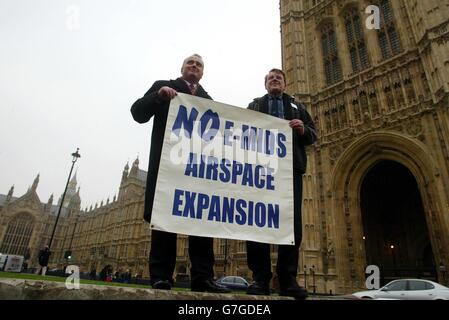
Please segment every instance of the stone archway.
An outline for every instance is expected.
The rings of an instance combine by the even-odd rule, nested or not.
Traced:
[[[376,163],[363,178],[360,191],[360,200],[363,229],[363,237],[366,259],[366,265],[376,265],[380,267],[381,273],[381,285],[398,278],[425,278],[437,281],[435,263],[421,197],[416,180],[409,170],[404,166],[397,162],[389,160],[384,160]]]
[[[424,214],[429,233],[431,245],[437,262],[447,260],[448,230],[443,226],[449,222],[444,216],[443,204],[439,191],[444,189],[441,182],[438,178],[438,171],[427,147],[419,141],[396,133],[383,131],[369,134],[360,138],[349,146],[343,153],[333,168],[330,179],[329,199],[326,207],[330,216],[330,228],[328,236],[334,244],[335,250],[335,264],[336,272],[339,276],[337,282],[337,291],[346,292],[365,287],[366,250],[363,238],[364,232],[363,225],[360,193],[363,181],[365,177],[373,166],[382,161],[393,161],[407,168],[416,181],[418,190],[421,196]]]

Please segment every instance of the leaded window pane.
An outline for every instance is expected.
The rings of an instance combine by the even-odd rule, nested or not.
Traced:
[[[359,52],[362,68],[366,68],[369,67],[369,63],[368,56],[366,48],[363,43],[363,45],[359,47]]]
[[[358,15],[354,15],[353,18],[353,24],[356,37],[358,40],[363,39],[362,33],[361,30],[361,26],[360,22],[359,17]]]
[[[362,29],[360,17],[355,9],[350,9],[345,15],[345,25],[348,42],[348,44],[353,71],[353,72],[357,72],[364,68],[369,67],[369,60],[365,46],[365,41]]]
[[[386,34],[384,32],[380,32],[382,33],[379,33],[379,39],[382,55],[384,59],[388,59],[390,56],[389,51]]]
[[[380,8],[383,16],[384,17],[384,21],[385,23],[389,23],[393,21],[393,17],[390,5],[388,0],[382,0],[380,4]]]
[[[392,50],[394,54],[397,54],[401,52],[401,47],[398,35],[395,28],[391,27],[393,28],[390,28],[389,33]]]
[[[331,54],[333,55],[337,55],[337,44],[336,35],[334,31],[332,30],[329,37],[330,41],[331,41],[330,46]]]
[[[329,85],[339,81],[342,79],[341,73],[341,69],[340,64],[338,58],[337,44],[337,40],[336,35],[331,25],[326,25],[321,29],[322,35],[322,40],[323,58],[324,70],[327,84]]]
[[[352,67],[354,72],[357,72],[359,69],[358,61],[357,57],[357,53],[355,48],[352,48],[350,52]]]
[[[381,25],[381,29],[378,33],[379,39],[379,44],[381,48],[383,58],[387,59],[401,52],[402,50],[399,36],[397,32],[396,27],[394,23],[394,17],[389,0],[382,0],[378,3],[381,10],[382,18]]]
[[[352,25],[351,20],[347,19],[345,24],[346,30],[348,41],[350,43],[352,43],[354,41],[354,37]]]

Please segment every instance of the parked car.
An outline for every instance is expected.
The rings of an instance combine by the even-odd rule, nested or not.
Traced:
[[[225,276],[220,278],[216,281],[217,283],[226,287],[229,289],[234,290],[245,290],[248,288],[249,284],[247,280],[242,277],[238,276]]]
[[[387,299],[410,300],[449,300],[449,288],[435,282],[429,280],[415,279],[401,279],[392,281],[383,287],[377,290],[362,291],[353,293],[352,296],[365,299]]]
[[[47,276],[54,276],[63,277],[67,277],[63,269],[54,268],[52,269],[47,270],[46,275]]]

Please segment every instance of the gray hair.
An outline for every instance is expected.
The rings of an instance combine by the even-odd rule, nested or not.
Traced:
[[[184,59],[181,69],[181,73],[185,65],[190,58],[195,57],[199,59],[203,65],[204,68],[204,63],[202,57],[200,55],[195,53],[196,54],[193,54]]]

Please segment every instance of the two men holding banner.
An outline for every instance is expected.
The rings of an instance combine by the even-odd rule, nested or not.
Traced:
[[[186,58],[182,65],[181,72],[182,76],[176,80],[164,81],[156,81],[146,94],[132,105],[131,112],[134,120],[140,123],[146,123],[154,116],[148,174],[146,184],[144,214],[145,220],[151,223],[151,218],[162,149],[170,102],[179,92],[189,94],[208,99],[212,99],[199,83],[203,75],[204,65],[201,56],[195,54]],[[154,289],[161,289],[170,290],[173,284],[173,275],[176,263],[176,252],[177,234],[153,229],[151,237],[151,247],[149,261],[151,284]],[[192,291],[222,293],[231,292],[227,289],[214,282],[214,264],[213,238],[194,236],[189,236],[189,255],[191,263],[191,287]]]
[[[299,286],[296,279],[302,233],[301,213],[302,191],[302,176],[305,172],[307,163],[305,146],[316,142],[315,126],[304,106],[285,93],[286,87],[285,74],[280,69],[272,69],[265,79],[266,95],[253,101],[248,108],[265,114],[255,118],[254,113],[235,107],[214,102],[199,84],[203,74],[204,65],[200,56],[194,55],[185,59],[181,70],[182,76],[175,80],[155,82],[145,96],[135,102],[131,109],[134,119],[141,124],[147,122],[154,116],[151,148],[145,198],[144,219],[151,223],[152,238],[149,262],[151,282],[154,289],[171,289],[176,261],[176,232],[189,234],[189,255],[191,262],[191,290],[221,293],[230,291],[214,282],[214,264],[213,237],[252,240],[247,242],[248,267],[253,273],[253,282],[248,289],[247,294],[269,295],[271,275],[270,242],[279,244],[276,272],[278,277],[281,295],[303,299],[307,297],[307,291]],[[211,146],[218,146],[217,151],[224,150],[225,155],[214,152],[215,148],[196,149],[203,144],[187,144],[186,162],[177,163],[172,157],[171,149],[178,143],[170,139],[184,137],[190,142],[198,135]],[[195,95],[209,100],[193,98],[189,95]],[[247,155],[242,159],[235,158],[240,154]]]
[[[280,288],[280,295],[293,297],[297,299],[306,299],[307,291],[298,285],[296,278],[298,268],[299,252],[302,236],[301,204],[302,200],[302,176],[305,172],[307,162],[305,146],[313,144],[316,140],[316,130],[312,118],[301,103],[296,102],[294,98],[285,93],[286,87],[286,80],[284,72],[278,69],[272,69],[265,78],[265,86],[268,93],[262,97],[257,98],[249,104],[248,109],[257,111],[290,121],[289,125],[293,130],[293,171],[294,211],[294,231],[295,245],[279,245],[276,271]],[[272,276],[271,267],[270,244],[257,242],[247,241],[247,260],[249,269],[253,272],[253,282],[247,290],[247,294],[262,295],[270,295],[269,283]]]

